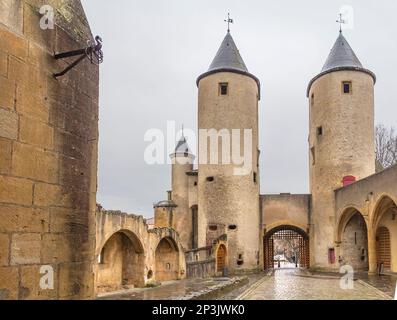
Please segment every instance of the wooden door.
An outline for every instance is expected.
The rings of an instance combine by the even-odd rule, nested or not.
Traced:
[[[377,258],[378,266],[383,263],[383,268],[387,270],[390,270],[391,266],[391,256],[390,239],[390,235],[389,230],[385,227],[380,227],[377,231],[376,238],[376,242]]]
[[[220,245],[217,251],[217,258],[216,256],[217,264],[217,272],[222,272],[226,266],[226,248],[224,245]]]

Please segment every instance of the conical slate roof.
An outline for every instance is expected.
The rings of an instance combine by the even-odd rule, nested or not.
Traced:
[[[376,75],[372,72],[364,67],[343,35],[341,31],[325,63],[320,74],[319,74],[311,80],[308,86],[307,92],[307,96],[309,96],[310,89],[314,82],[321,77],[327,74],[335,71],[348,70],[363,72],[369,74],[374,80],[376,83]]]
[[[328,70],[341,67],[350,67],[363,68],[363,67],[353,50],[345,38],[342,33],[340,33],[330,53],[322,70],[322,72],[328,71]]]
[[[230,32],[228,31],[217,52],[215,57],[212,62],[207,72],[199,76],[197,80],[197,84],[199,84],[200,80],[209,75],[219,72],[232,72],[242,74],[250,77],[257,82],[259,94],[260,94],[260,80],[249,72],[232,37]]]
[[[176,146],[175,150],[171,155],[171,156],[176,155],[185,155],[183,156],[193,155],[193,154],[190,149],[186,139],[185,136],[182,135]]]
[[[233,69],[245,72],[249,72],[244,62],[234,41],[229,31],[227,33],[213,61],[210,66],[208,71],[213,71],[219,69]]]

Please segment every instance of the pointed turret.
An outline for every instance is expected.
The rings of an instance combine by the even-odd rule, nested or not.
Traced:
[[[346,67],[359,68],[363,68],[363,66],[356,55],[351,47],[341,32],[340,32],[339,36],[336,41],[330,53],[322,70],[324,72],[336,68]]]
[[[260,80],[249,72],[247,67],[234,41],[230,31],[228,31],[217,52],[215,57],[212,62],[207,72],[199,76],[197,80],[197,84],[199,84],[200,80],[209,75],[219,72],[232,72],[241,74],[246,75],[254,79],[260,88]]]
[[[194,156],[190,149],[185,136],[183,135],[182,135],[176,146],[175,151],[169,156],[173,157],[180,156],[185,157],[189,157],[194,158]]]
[[[213,61],[210,66],[208,71],[215,71],[221,69],[228,69],[240,71],[245,72],[249,72],[244,62],[234,41],[229,31],[227,33]]]
[[[314,81],[326,74],[336,71],[349,70],[363,72],[369,74],[374,80],[376,83],[376,78],[375,74],[371,71],[363,67],[362,63],[360,61],[346,39],[341,31],[322,69],[320,74],[313,78],[310,82],[308,87],[307,96]]]

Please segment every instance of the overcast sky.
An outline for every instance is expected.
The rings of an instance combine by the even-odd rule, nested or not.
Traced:
[[[358,0],[354,1],[322,0],[283,1],[245,0],[199,0],[140,0],[82,0],[93,32],[103,37],[105,59],[101,67],[100,98],[100,133],[98,202],[108,209],[115,209],[151,217],[153,213],[153,203],[166,198],[165,192],[170,189],[170,167],[166,165],[146,165],[143,156],[147,144],[142,137],[149,128],[165,129],[167,120],[176,121],[178,127],[197,128],[197,96],[196,77],[207,70],[226,32],[227,26],[223,21],[229,11],[235,22],[231,28],[234,39],[249,70],[262,81],[262,97],[260,105],[261,193],[308,193],[308,107],[306,92],[308,81],[320,71],[338,35],[337,15],[342,5],[351,5],[354,9],[354,30],[345,30],[344,34],[365,67],[376,73],[378,80],[376,87],[376,123],[397,126],[397,18],[397,1]]]

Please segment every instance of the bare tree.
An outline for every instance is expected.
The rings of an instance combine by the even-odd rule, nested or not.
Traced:
[[[380,123],[376,128],[376,171],[378,172],[391,166],[397,163],[397,135],[393,127],[389,129]]]

